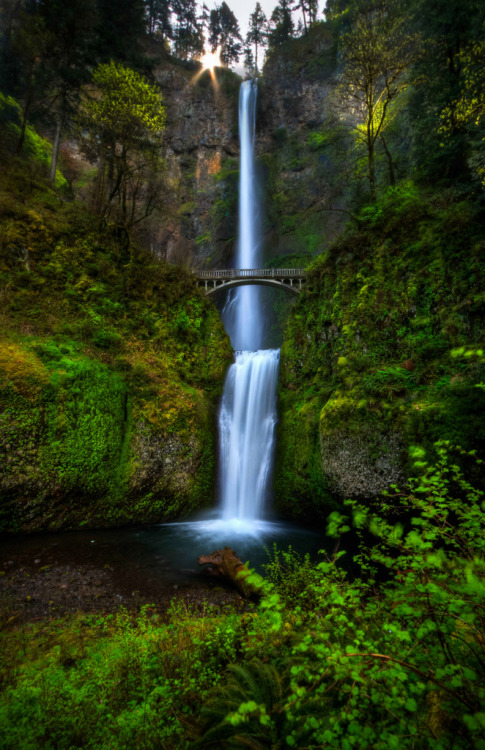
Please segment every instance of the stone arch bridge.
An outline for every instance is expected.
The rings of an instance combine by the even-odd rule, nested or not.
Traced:
[[[264,269],[233,269],[197,270],[193,272],[198,280],[199,286],[204,286],[207,295],[211,295],[222,289],[226,290],[243,285],[256,284],[279,288],[295,295],[299,294],[306,279],[306,269],[302,268],[285,269],[275,268]]]

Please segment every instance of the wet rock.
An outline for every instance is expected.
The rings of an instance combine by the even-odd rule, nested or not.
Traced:
[[[344,431],[332,431],[321,436],[322,471],[328,479],[330,491],[342,497],[353,497],[368,498],[378,495],[392,483],[398,484],[403,480],[401,455],[403,446],[399,433],[395,432],[385,433],[370,433],[364,429],[358,434],[351,434]]]

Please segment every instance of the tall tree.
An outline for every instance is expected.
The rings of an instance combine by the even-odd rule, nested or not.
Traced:
[[[249,28],[246,39],[247,44],[254,45],[255,53],[255,69],[257,75],[258,73],[258,50],[266,44],[268,35],[268,25],[266,17],[259,2],[257,2],[254,11],[249,18]]]
[[[295,29],[292,14],[291,4],[290,0],[279,0],[278,4],[274,9],[271,16],[269,25],[268,40],[271,47],[275,47],[286,42],[286,41],[294,36]]]
[[[307,9],[310,26],[311,25],[316,22],[318,14],[318,0],[307,0]]]
[[[13,93],[19,96],[22,103],[20,134],[15,153],[20,154],[24,144],[27,122],[31,114],[34,103],[44,94],[47,84],[46,69],[44,63],[53,37],[46,28],[44,21],[36,11],[32,12],[25,9],[20,13],[10,47],[10,51],[16,59],[18,67]]]
[[[246,73],[251,77],[255,77],[256,73],[256,69],[254,57],[251,46],[250,44],[246,44],[244,50],[244,68]]]
[[[405,19],[400,15],[397,3],[384,1],[377,5],[362,6],[350,31],[343,35],[341,42],[341,55],[343,66],[340,76],[339,91],[344,108],[348,109],[351,121],[357,118],[356,130],[358,142],[363,145],[366,153],[367,169],[371,199],[375,200],[376,195],[375,180],[375,157],[377,140],[382,137],[390,118],[390,108],[396,97],[410,85],[411,79],[406,75],[418,56],[419,44],[417,35],[407,33]]]
[[[156,34],[163,39],[172,39],[173,31],[171,20],[171,4],[170,0],[145,0],[147,30],[150,35]]]
[[[238,22],[234,14],[224,0],[221,5],[211,11],[210,15],[209,34],[209,43],[213,53],[219,46],[221,50],[220,59],[224,64],[229,65],[233,62],[237,62],[242,52],[242,40]]]
[[[485,17],[485,5],[477,0],[415,0],[412,6],[413,13],[412,22],[419,29],[424,41],[424,53],[416,66],[416,73],[423,80],[423,84],[412,92],[410,111],[415,135],[413,149],[415,160],[422,174],[432,181],[439,179],[454,180],[467,172],[467,160],[473,141],[468,125],[459,114],[460,103],[469,96],[467,92],[471,71],[467,61],[483,40]],[[477,59],[473,65],[476,74],[475,64],[480,65]]]
[[[113,61],[98,66],[93,75],[94,95],[86,96],[81,114],[81,123],[86,136],[83,146],[87,154],[98,158],[98,177],[96,189],[95,205],[100,215],[106,216],[113,205],[117,205],[117,218],[128,231],[139,219],[137,215],[138,201],[143,182],[149,182],[149,176],[157,171],[160,159],[161,141],[165,124],[165,109],[161,102],[158,88],[148,82],[133,70]],[[150,205],[145,205],[142,216],[148,215]]]
[[[172,8],[176,18],[176,22],[174,32],[174,46],[176,55],[182,59],[188,59],[192,57],[200,55],[203,51],[204,47],[203,28],[198,17],[196,0],[172,0]]]
[[[208,40],[209,35],[210,17],[210,11],[206,3],[204,2],[200,13],[199,20],[203,32],[204,40]]]
[[[307,19],[309,12],[309,0],[295,0],[294,5],[294,11],[300,11],[303,21],[303,25],[305,36],[308,31],[308,26]]]
[[[143,62],[140,43],[146,31],[145,18],[145,8],[143,0],[97,0],[98,12],[98,26],[97,30],[98,44],[97,55],[100,60],[107,61],[114,59],[136,67],[142,66]]]
[[[62,0],[38,0],[38,12],[49,32],[49,47],[43,63],[47,70],[49,80],[47,102],[49,113],[53,113],[55,124],[55,135],[52,155],[50,177],[53,183],[55,178],[61,133],[65,125],[71,122],[78,108],[81,88],[91,77],[90,68],[93,58],[96,11],[94,0],[70,0],[69,4]]]

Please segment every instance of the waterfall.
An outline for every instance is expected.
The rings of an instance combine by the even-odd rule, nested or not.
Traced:
[[[263,336],[263,315],[259,288],[253,284],[237,288],[232,292],[223,312],[223,320],[236,352],[236,358],[227,375],[219,416],[221,509],[223,519],[258,520],[263,512],[272,470],[276,416],[276,388],[279,360],[279,350],[262,350]],[[256,81],[246,81],[241,85],[239,103],[240,157],[239,202],[239,225],[236,268],[261,268],[261,232],[259,222],[259,202],[254,155],[255,123],[257,85]]]

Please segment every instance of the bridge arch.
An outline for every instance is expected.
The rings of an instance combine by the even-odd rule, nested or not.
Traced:
[[[212,295],[218,291],[245,285],[262,285],[280,289],[294,295],[299,295],[306,278],[306,269],[281,269],[271,268],[269,269],[219,269],[208,271],[195,271],[200,286],[204,286],[206,295]]]

